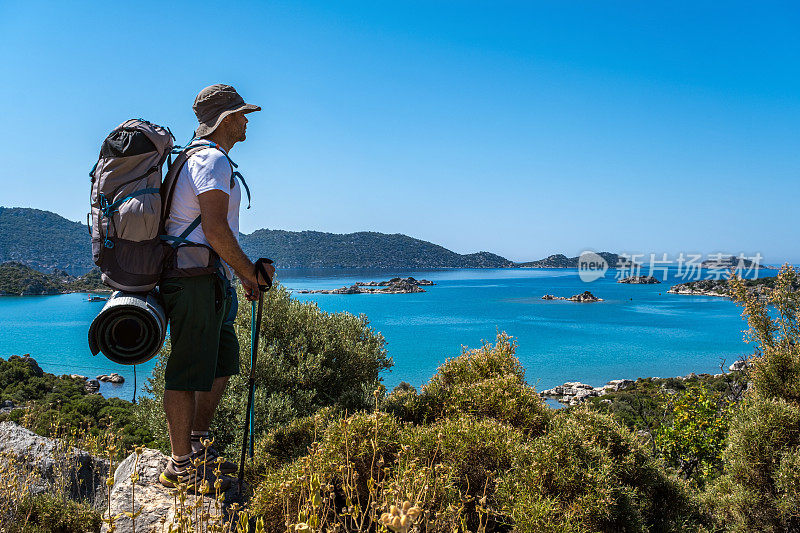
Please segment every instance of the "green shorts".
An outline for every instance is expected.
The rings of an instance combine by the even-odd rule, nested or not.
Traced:
[[[215,378],[239,374],[239,344],[233,326],[233,319],[236,313],[236,303],[235,290],[217,274],[166,279],[159,285],[170,327],[171,351],[165,370],[165,390],[210,391]]]

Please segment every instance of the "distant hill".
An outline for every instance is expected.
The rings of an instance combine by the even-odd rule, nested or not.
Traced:
[[[433,268],[490,268],[513,267],[514,263],[500,256],[486,252],[462,255],[435,244],[400,234],[386,234],[374,232],[361,232],[349,234],[338,234],[310,231],[295,232],[263,229],[249,235],[241,234],[240,239],[243,249],[252,258],[271,257],[279,268],[369,268],[399,270]],[[85,225],[68,220],[54,213],[35,209],[0,207],[0,262],[15,261],[47,273],[57,269],[73,275],[85,274],[94,267],[91,257],[90,235]]]
[[[91,256],[90,245],[91,239],[86,225],[68,220],[52,212],[26,208],[12,208],[0,207],[0,262],[14,261],[24,264],[42,272],[51,272],[55,269],[63,270],[73,275],[84,274],[94,267]]]
[[[570,258],[562,254],[555,254],[543,259],[535,261],[520,263],[514,265],[521,268],[578,268],[578,261],[580,256]],[[597,253],[608,263],[609,267],[614,268],[620,265],[629,265],[630,261],[617,254],[606,252]]]
[[[249,257],[268,256],[283,268],[366,268],[402,270],[428,268],[498,268],[514,266],[513,262],[497,255],[486,252],[462,255],[435,244],[400,234],[387,234],[372,232],[362,232],[347,234],[336,234],[312,231],[295,232],[263,229],[240,237],[242,248]]]
[[[83,276],[77,277],[70,276],[65,272],[55,272],[51,274],[46,274],[20,263],[13,262],[0,263],[0,295],[48,295],[75,292],[95,292],[100,291],[107,292],[111,291],[102,284],[99,270],[93,270]]]

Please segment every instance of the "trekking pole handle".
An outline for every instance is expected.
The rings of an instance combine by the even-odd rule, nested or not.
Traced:
[[[266,283],[263,285],[259,284],[259,291],[267,291],[272,285],[272,281],[266,270],[265,265],[274,263],[271,259],[265,258],[259,258],[255,263],[255,273],[257,280],[260,273]]]

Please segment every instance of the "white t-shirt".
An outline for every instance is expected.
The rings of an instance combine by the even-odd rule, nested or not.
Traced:
[[[239,213],[241,198],[241,187],[233,177],[231,165],[221,149],[209,147],[199,151],[190,157],[179,173],[176,183],[170,213],[165,226],[167,235],[180,236],[201,213],[197,195],[212,190],[220,190],[229,195],[227,220],[233,234],[238,242],[239,234]],[[191,242],[209,245],[200,224],[185,238]],[[223,261],[227,277],[232,280],[232,269]]]

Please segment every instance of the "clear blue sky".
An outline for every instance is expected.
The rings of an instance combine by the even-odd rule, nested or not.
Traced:
[[[492,251],[516,260],[532,260],[557,252],[576,254],[586,248],[616,251],[762,253],[769,262],[800,261],[797,220],[800,195],[800,10],[796,2],[434,2],[104,2],[0,2],[0,50],[2,54],[0,153],[3,159],[1,205],[46,208],[74,220],[84,220],[88,202],[88,171],[107,132],[125,119],[140,116],[171,127],[180,140],[188,140],[196,122],[190,106],[198,90],[211,83],[228,82],[264,111],[251,116],[247,142],[232,151],[253,191],[253,208],[242,212],[242,232],[264,227],[295,230],[400,232],[442,244],[458,252]]]

